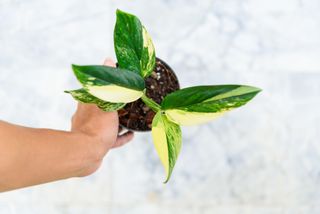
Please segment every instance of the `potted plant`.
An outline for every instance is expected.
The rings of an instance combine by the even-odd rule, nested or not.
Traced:
[[[180,89],[177,77],[171,68],[163,61],[156,57],[154,45],[149,34],[136,16],[117,9],[117,18],[114,33],[114,44],[117,61],[117,68],[99,65],[80,66],[72,65],[73,72],[83,88],[76,90],[67,91],[77,100],[84,103],[91,103],[95,104],[104,111],[118,111],[120,124],[128,129],[138,131],[147,131],[152,130],[153,143],[165,169],[166,175],[165,184],[169,179],[180,152],[182,141],[180,126],[200,124],[214,119],[231,110],[244,105],[262,90],[256,87],[241,85],[215,85],[197,86]]]

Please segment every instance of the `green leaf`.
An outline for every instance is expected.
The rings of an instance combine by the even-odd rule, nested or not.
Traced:
[[[98,107],[104,111],[116,111],[123,108],[126,104],[124,103],[114,103],[106,102],[89,94],[86,90],[82,89],[79,89],[75,90],[65,91],[65,92],[70,94],[74,97],[73,98],[82,103],[92,104],[96,104]]]
[[[146,77],[151,74],[155,65],[156,58],[155,57],[155,50],[151,38],[145,28],[137,17],[131,14],[118,10],[116,11],[117,19],[114,31],[114,43],[115,51],[117,58],[120,69],[121,68],[127,69],[136,73],[142,76],[142,77]]]
[[[127,103],[132,102],[138,99],[143,95],[143,91],[145,87],[144,79],[140,76],[127,70],[112,67],[96,65],[88,66],[82,66],[72,65],[73,70],[77,78],[87,92],[96,97],[104,101],[115,103]]]
[[[216,118],[224,113],[233,109],[244,105],[253,98],[253,97],[262,90],[255,87],[238,85],[218,85],[216,86],[199,86],[187,88],[171,93],[164,98],[161,105],[169,119],[178,124],[183,125],[192,125],[206,122]]]
[[[153,120],[152,127],[152,132],[153,142],[157,152],[164,167],[166,172],[166,177],[165,184],[169,180],[181,149],[181,143],[182,139],[180,126],[168,120],[165,115],[164,115],[159,111],[155,116]]]

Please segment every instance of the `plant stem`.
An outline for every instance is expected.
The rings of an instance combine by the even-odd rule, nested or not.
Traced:
[[[161,110],[161,106],[157,103],[151,99],[147,97],[145,93],[144,93],[142,97],[141,98],[146,105],[154,111],[157,112]]]

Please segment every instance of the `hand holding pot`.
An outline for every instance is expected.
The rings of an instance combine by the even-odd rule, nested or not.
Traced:
[[[118,135],[119,129],[118,112],[104,112],[94,105],[88,104],[79,104],[77,110],[72,119],[72,126],[71,131],[64,131],[48,129],[38,129],[20,126],[1,121],[0,122],[0,192],[6,191],[33,185],[74,177],[80,177],[89,175],[97,170],[107,152],[111,149],[122,145],[130,141],[133,137],[133,132],[128,132],[122,135]],[[114,66],[113,61],[107,60],[104,65]]]

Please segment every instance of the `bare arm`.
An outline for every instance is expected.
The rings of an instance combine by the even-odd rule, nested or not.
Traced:
[[[100,165],[103,158],[111,148],[118,147],[130,141],[133,136],[133,132],[128,132],[122,136],[118,136],[118,114],[115,112],[104,112],[93,105],[79,104],[77,110],[72,119],[72,128],[70,132],[57,130],[43,129],[37,129],[19,126],[0,121],[0,192],[63,179],[74,177],[79,177],[89,175],[96,171]]]

